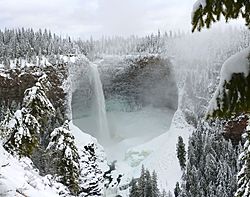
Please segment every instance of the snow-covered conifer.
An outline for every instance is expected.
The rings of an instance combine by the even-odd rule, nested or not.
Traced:
[[[180,195],[181,191],[179,184],[179,182],[177,182],[175,187],[174,192],[175,197],[178,197]]]
[[[210,125],[204,122],[199,124],[197,130],[192,135],[189,140],[188,153],[188,157],[186,169],[184,173],[180,196],[196,197],[212,195],[215,196],[233,196],[236,190],[237,159],[238,149],[232,146],[230,141],[225,140],[221,133],[222,129],[221,123],[215,123],[214,125]],[[222,190],[218,190],[218,185],[222,185],[228,189]]]
[[[92,143],[87,145],[82,148],[79,148],[80,163],[80,167],[81,173],[79,178],[80,190],[79,196],[83,197],[86,196],[92,197],[103,196],[104,177],[101,169],[99,165],[98,164],[98,160],[96,154],[97,147],[96,144]]]
[[[80,171],[79,160],[79,156],[77,148],[74,141],[74,137],[69,129],[69,126],[67,121],[66,121],[63,126],[55,129],[54,130],[50,135],[50,141],[48,145],[47,150],[51,150],[51,159],[54,160],[56,167],[57,165],[57,170],[56,174],[58,175],[58,180],[62,183],[68,187],[73,194],[77,194],[79,191],[79,179]]]
[[[152,197],[159,197],[160,193],[158,186],[157,180],[158,181],[157,175],[155,171],[153,171],[152,176]]]
[[[140,177],[138,181],[138,186],[139,194],[140,196],[144,196],[145,194],[146,179],[146,172],[144,166],[142,166],[141,171]]]
[[[46,93],[48,91],[49,85],[46,75],[43,75],[43,76],[39,78],[37,83],[32,87],[27,89],[24,93],[23,105],[29,112],[29,113],[33,115],[41,125],[46,127],[49,118],[54,116],[55,110],[49,99],[47,98]]]
[[[145,175],[145,186],[144,193],[145,191],[144,196],[145,197],[152,197],[152,182],[151,175],[149,171],[150,170],[146,170]]]
[[[245,141],[244,145],[244,149],[242,153],[240,154],[239,159],[242,166],[240,171],[238,172],[237,179],[237,190],[234,196],[237,197],[245,197],[250,196],[250,156],[250,148],[249,150],[250,144],[250,126],[248,126],[247,129],[246,133],[244,135]]]
[[[178,138],[177,149],[177,158],[178,158],[181,169],[184,170],[186,166],[186,154],[185,145],[183,141],[183,139],[180,135]]]
[[[153,173],[151,175],[149,170],[144,168],[144,166],[142,166],[141,170],[141,174],[139,178],[137,179],[132,179],[131,183],[130,196],[131,197],[159,197],[162,195],[158,187],[157,180],[157,175],[155,171],[151,172]]]
[[[133,178],[130,184],[131,184],[131,187],[129,197],[140,197],[137,184],[137,181]]]
[[[0,137],[2,140],[6,140],[6,139],[9,135],[11,133],[10,122],[11,122],[13,118],[13,114],[11,112],[9,108],[7,108],[6,113],[5,112],[4,118],[0,123]]]
[[[53,113],[54,109],[52,105],[48,99],[47,100],[46,93],[44,92],[48,91],[48,89],[50,85],[47,79],[47,77],[46,75],[42,75],[38,80],[38,82],[32,87],[27,89],[24,94],[24,100],[23,102],[25,107],[29,108],[36,112],[40,110],[41,110],[41,113],[44,114],[46,110]],[[36,105],[35,109],[31,109],[33,108],[31,107],[34,106]]]
[[[35,117],[30,114],[29,113],[25,108],[20,109],[22,110],[17,110],[10,121],[8,123],[10,124],[5,124],[3,130],[4,133],[6,129],[9,135],[6,139],[6,141],[4,144],[5,149],[7,150],[14,155],[30,157],[32,154],[35,148],[37,148],[39,141],[40,124],[37,121]]]

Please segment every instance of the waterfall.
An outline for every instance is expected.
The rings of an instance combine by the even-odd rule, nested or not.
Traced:
[[[100,75],[96,64],[92,63],[93,64],[90,64],[92,75],[92,80],[94,91],[94,106],[93,106],[95,109],[97,125],[97,136],[96,136],[102,145],[110,144],[108,143],[111,141],[110,137],[110,133],[107,118],[105,102],[105,99],[103,91],[102,83],[100,79]]]

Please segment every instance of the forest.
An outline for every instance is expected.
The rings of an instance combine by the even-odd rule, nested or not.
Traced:
[[[250,180],[249,176],[250,158],[249,140],[250,78],[249,72],[250,58],[250,3],[243,1],[232,1],[199,0],[194,2],[191,21],[192,30],[169,30],[159,28],[151,33],[147,32],[142,35],[132,33],[126,36],[101,34],[97,37],[91,35],[87,38],[65,35],[49,28],[32,28],[25,26],[3,27],[0,19],[0,196],[59,197],[95,197],[99,196],[112,197],[244,197],[250,196]],[[234,20],[243,21],[244,25],[223,24]]]

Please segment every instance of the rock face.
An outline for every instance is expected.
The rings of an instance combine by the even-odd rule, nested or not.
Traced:
[[[111,109],[112,107],[112,101],[120,102],[122,106],[126,106],[126,108],[122,110],[132,110],[149,105],[156,107],[164,108],[164,107],[176,110],[178,103],[178,92],[172,68],[170,61],[159,56],[153,55],[143,56],[129,56],[125,57],[122,61],[118,61],[117,65],[113,66],[113,70],[111,71],[110,65],[112,60],[107,59],[100,63],[100,67],[103,74],[104,92],[108,103],[111,102]]]
[[[35,67],[31,67],[23,69],[19,69],[3,70],[0,71],[0,109],[1,107],[0,116],[0,120],[2,120],[6,109],[9,108],[13,111],[21,108],[24,95],[24,91],[28,88],[32,87],[43,74],[46,74],[50,82],[51,86],[47,94],[48,98],[56,109],[56,118],[55,122],[61,124],[65,121],[66,117],[66,107],[67,109],[66,94],[62,87],[63,81],[67,76],[67,72],[64,65],[58,65],[57,67],[51,66],[47,66],[43,68]]]
[[[155,55],[146,55],[144,56],[113,56],[105,57],[100,61],[96,62],[99,70],[103,87],[106,103],[107,110],[130,111],[134,111],[148,105],[156,107],[164,108],[164,107],[176,110],[178,103],[178,92],[171,64],[169,60]],[[72,103],[73,119],[87,116],[90,112],[92,103],[93,89],[91,82],[91,77],[87,70],[85,74],[82,78],[77,89],[73,92],[72,99]]]
[[[242,114],[242,115],[236,117],[231,119],[231,120],[226,121],[224,128],[224,132],[223,135],[227,140],[230,139],[234,145],[238,145],[239,143],[242,139],[242,135],[245,131],[247,126],[248,120],[248,119],[247,115]]]

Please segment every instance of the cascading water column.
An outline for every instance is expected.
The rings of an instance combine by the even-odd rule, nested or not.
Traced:
[[[103,91],[102,83],[100,77],[100,76],[97,65],[93,63],[91,64],[90,64],[92,75],[92,80],[94,92],[94,97],[93,108],[95,109],[94,112],[96,113],[97,117],[96,116],[97,124],[97,138],[100,142],[103,145],[107,145],[111,142],[111,138],[108,124],[106,110],[105,99]]]

